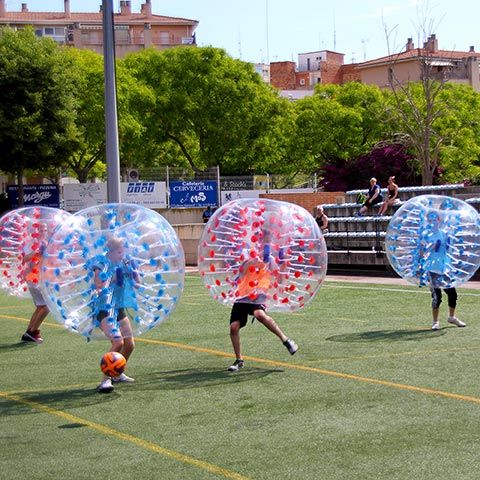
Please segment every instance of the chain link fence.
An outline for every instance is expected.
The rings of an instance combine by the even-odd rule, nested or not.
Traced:
[[[207,170],[200,172],[195,172],[191,170],[177,167],[152,167],[150,168],[132,169],[127,172],[128,180],[145,181],[164,181],[168,183],[171,181],[217,181],[221,191],[269,190],[286,189],[294,189],[309,188],[318,190],[317,175],[298,174],[294,175],[261,174],[238,176],[232,176],[222,175],[219,167],[212,167]]]

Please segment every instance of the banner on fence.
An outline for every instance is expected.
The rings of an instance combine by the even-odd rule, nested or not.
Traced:
[[[121,182],[121,202],[141,205],[148,208],[166,208],[166,182]],[[107,183],[87,183],[85,184],[67,184],[63,186],[64,208],[68,211],[75,212],[91,206],[99,205],[107,203]]]
[[[170,207],[175,208],[200,207],[205,207],[209,206],[216,207],[218,202],[218,187],[216,181],[187,181],[183,182],[179,181],[174,181],[169,183],[170,189]]]
[[[221,177],[220,182],[220,187],[222,191],[229,191],[248,190],[252,190],[254,186],[254,176],[248,176],[250,177],[243,176],[245,177]]]
[[[258,198],[260,194],[266,193],[266,190],[238,190],[234,191],[221,191],[221,199],[222,205],[230,201],[235,200],[246,198]]]
[[[40,206],[56,208],[60,208],[60,197],[58,185],[54,185],[50,184],[46,185],[42,184],[37,184],[33,185],[24,185],[24,206]],[[19,188],[17,184],[13,186],[7,186],[7,192],[8,198],[11,208],[18,208],[19,204],[19,194],[18,192]]]

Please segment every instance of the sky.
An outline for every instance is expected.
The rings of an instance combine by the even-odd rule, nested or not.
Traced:
[[[439,49],[467,51],[472,46],[480,53],[480,38],[478,26],[480,15],[480,0],[299,0],[287,0],[151,0],[153,14],[193,19],[200,22],[196,30],[197,45],[224,48],[232,57],[251,62],[298,61],[298,54],[321,50],[331,50],[345,54],[345,63],[360,62],[403,51],[408,37],[412,37],[415,47],[421,46],[429,34],[436,33]],[[27,4],[30,11],[64,11],[64,0],[28,0],[20,1],[6,0],[8,11],[20,11],[22,2]],[[70,0],[71,12],[97,12],[102,0]],[[142,0],[131,0],[132,12],[139,12]],[[113,0],[113,9],[119,11],[119,0]]]

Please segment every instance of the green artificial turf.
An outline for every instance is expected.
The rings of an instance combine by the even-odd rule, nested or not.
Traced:
[[[79,336],[65,331],[49,315],[42,329],[44,345],[22,345],[19,340],[33,309],[32,302],[0,294],[0,479],[215,479],[220,478],[251,479],[477,479],[480,412],[480,383],[478,379],[480,326],[477,316],[480,291],[459,289],[458,316],[468,324],[466,329],[447,325],[446,297],[441,307],[441,331],[431,332],[430,292],[419,288],[326,282],[313,302],[296,314],[272,314],[285,332],[299,344],[299,351],[291,357],[279,340],[256,321],[241,331],[246,367],[233,375],[225,370],[233,359],[228,332],[229,309],[212,300],[197,275],[187,277],[185,292],[174,314],[164,323],[139,339],[126,371],[137,380],[134,384],[117,386],[112,394],[99,394],[94,390],[100,378],[99,361],[109,342],[87,342]]]

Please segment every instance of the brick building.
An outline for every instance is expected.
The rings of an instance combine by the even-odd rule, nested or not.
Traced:
[[[189,19],[170,17],[153,14],[151,0],[146,0],[141,6],[140,12],[132,12],[131,0],[120,0],[120,11],[114,14],[116,57],[121,57],[128,53],[137,51],[150,47],[158,49],[163,49],[179,45],[196,45],[195,30],[199,21]],[[30,12],[26,3],[22,4],[21,12],[7,11],[6,0],[0,0],[0,26],[8,26],[14,29],[20,29],[26,26],[32,26],[38,36],[53,38],[57,43],[94,50],[99,53],[103,53],[103,15],[100,7],[97,13],[76,13],[70,11],[70,0],[64,0],[64,12]]]
[[[322,51],[304,53],[298,54],[298,70],[294,61],[278,62],[274,62],[270,64],[270,81],[272,85],[281,90],[313,90],[316,84],[337,83],[342,83],[342,77],[341,72],[344,59],[344,54],[327,50]]]
[[[404,51],[399,53],[360,63],[350,64],[344,64],[344,54],[327,50],[315,52],[303,53],[298,55],[298,66],[293,62],[275,62],[271,64],[271,84],[282,91],[307,90],[313,90],[316,84],[342,84],[352,81],[357,81],[367,84],[373,84],[383,88],[390,86],[394,80],[399,83],[420,80],[422,75],[422,65],[427,65],[430,69],[429,74],[434,78],[472,86],[475,90],[480,91],[480,69],[479,64],[480,56],[471,45],[467,51],[442,50],[438,48],[438,41],[435,34],[431,34],[421,48],[415,48],[411,38],[408,39]]]

